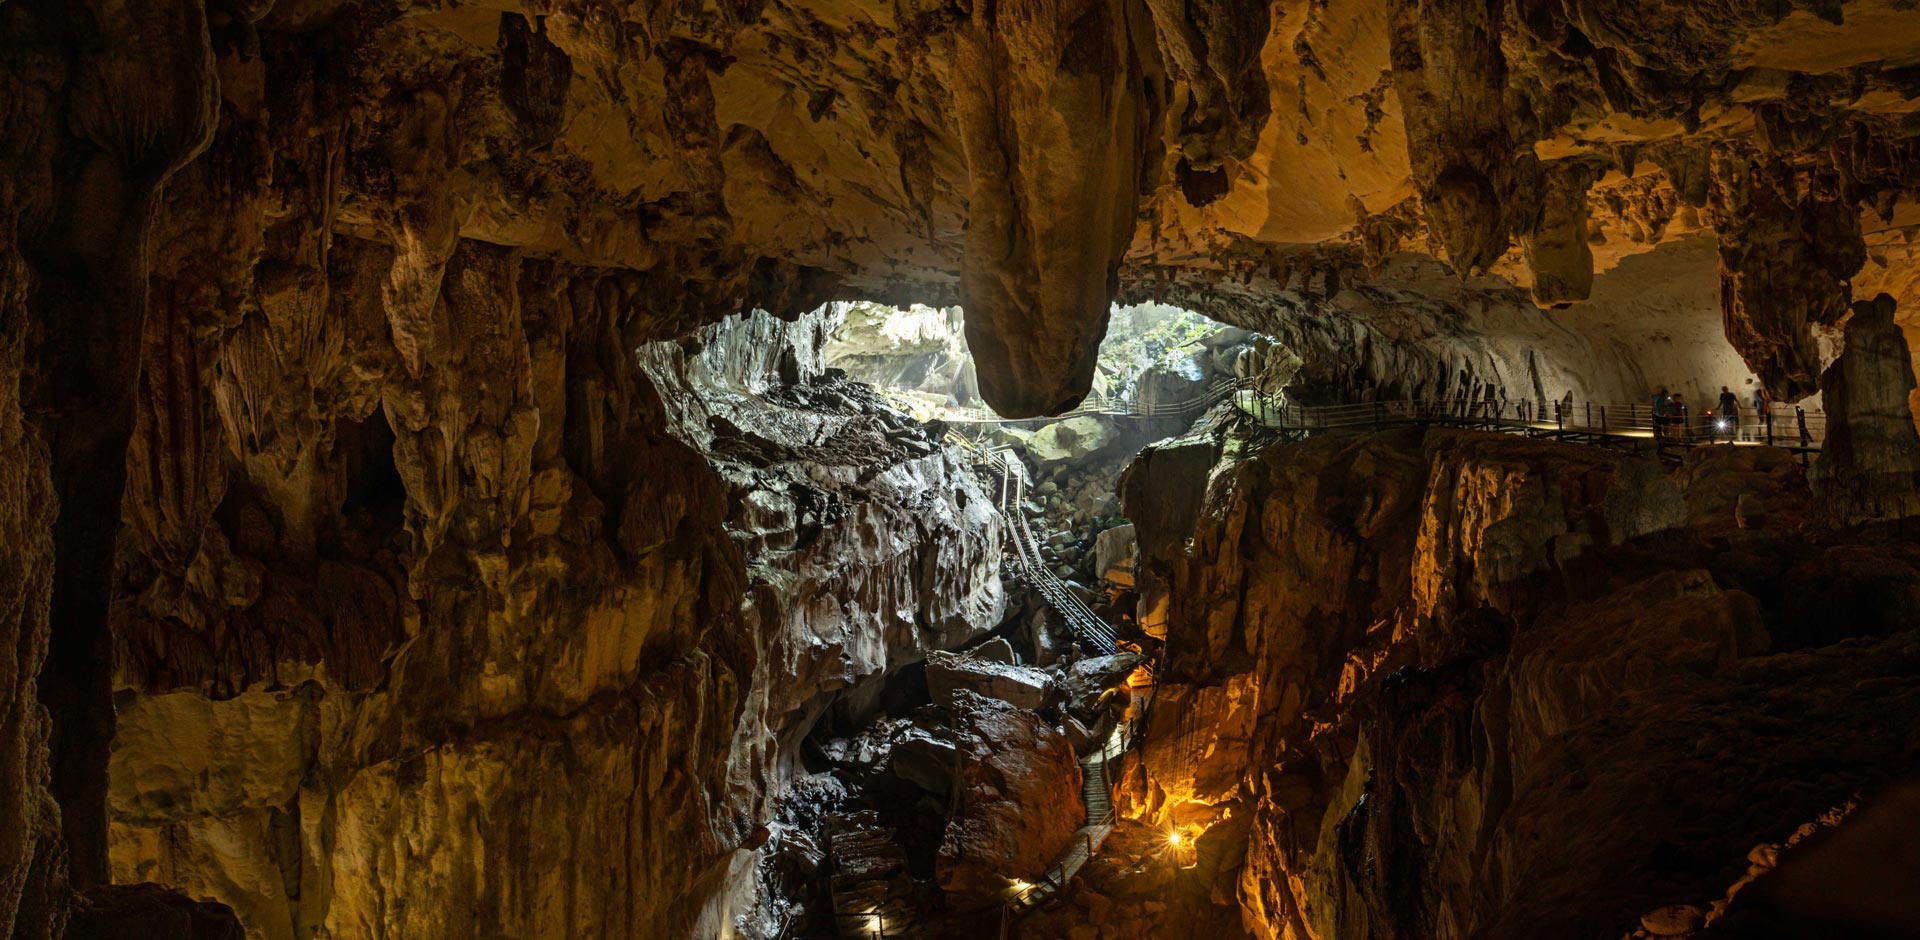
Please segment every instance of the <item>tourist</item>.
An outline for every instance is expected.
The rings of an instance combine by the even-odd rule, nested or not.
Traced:
[[[1755,386],[1752,397],[1752,403],[1756,416],[1756,425],[1755,440],[1770,440],[1771,422],[1771,404],[1764,391],[1764,386]]]
[[[1665,386],[1660,386],[1652,397],[1652,422],[1656,439],[1664,438],[1666,434],[1666,427],[1671,413],[1670,408],[1671,399]]]
[[[1737,399],[1728,386],[1723,385],[1715,413],[1715,431],[1724,431],[1728,442],[1734,440],[1740,417]]]
[[[1668,402],[1669,423],[1675,430],[1675,436],[1683,443],[1691,441],[1691,433],[1688,422],[1688,408],[1682,395],[1676,392],[1670,398]]]

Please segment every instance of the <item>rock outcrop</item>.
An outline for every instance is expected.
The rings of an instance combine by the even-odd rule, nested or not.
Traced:
[[[937,860],[938,881],[950,905],[959,911],[996,907],[1008,897],[1014,879],[1038,880],[1068,845],[1084,820],[1080,768],[1066,738],[1030,713],[991,699],[961,693],[948,710],[963,757],[952,816],[945,829]]]
[[[231,910],[219,904],[188,899],[155,884],[110,885],[85,894],[72,913],[65,936],[74,940],[110,940],[134,936],[165,940],[244,940],[245,933]]]
[[[928,655],[926,680],[935,703],[953,707],[962,693],[1001,701],[1019,709],[1036,710],[1049,703],[1054,696],[1055,685],[1051,676],[1040,669],[937,651]]]
[[[452,526],[443,538],[464,548],[418,559],[378,487],[345,469],[349,519],[392,527],[354,533],[363,554],[306,560],[270,549],[257,528],[282,505],[258,490],[202,537],[253,578],[250,590],[195,613],[200,623],[250,617],[284,591],[315,583],[356,600],[307,642],[223,648],[180,626],[142,625],[122,671],[122,732],[113,751],[114,867],[118,880],[154,880],[230,904],[252,938],[290,938],[318,930],[360,936],[446,937],[553,930],[636,937],[772,930],[788,900],[761,890],[756,832],[780,813],[806,732],[829,706],[864,711],[889,672],[990,629],[1001,616],[998,533],[988,502],[956,460],[864,389],[841,390],[818,372],[818,324],[781,324],[761,314],[703,335],[695,355],[674,344],[642,350],[626,394],[579,402],[577,415],[480,455],[521,469],[516,489],[467,478],[460,499],[505,498],[498,534]],[[562,388],[557,340],[530,325],[517,339],[527,392],[542,409]],[[652,413],[653,430],[622,439],[596,415],[635,405]],[[623,491],[599,496],[588,468],[619,460],[637,467]],[[391,458],[339,444],[349,465],[413,460],[398,442]],[[565,443],[562,429],[598,427],[608,436]],[[781,363],[798,368],[798,385],[780,383]],[[427,891],[446,904],[405,904]],[[418,845],[439,862],[416,865]]]
[[[1821,378],[1823,398],[1829,410],[1824,446],[1811,475],[1818,513],[1824,521],[1839,525],[1920,515],[1920,436],[1907,403],[1916,383],[1907,339],[1893,320],[1895,301],[1884,293],[1873,300],[1856,303],[1846,325],[1844,350]]]
[[[1803,824],[1919,769],[1902,742],[1914,734],[1920,688],[1903,669],[1920,642],[1920,623],[1893,598],[1920,586],[1909,529],[1744,532],[1725,555],[1687,524],[1686,506],[1728,505],[1724,494],[1691,501],[1643,457],[1461,432],[1406,432],[1281,444],[1218,471],[1188,544],[1140,521],[1144,563],[1172,581],[1167,663],[1140,758],[1127,773],[1121,812],[1157,825],[1244,833],[1245,866],[1235,889],[1254,935],[1289,937],[1525,937],[1598,930],[1611,934],[1718,918],[1755,845],[1783,842]],[[1726,478],[1694,470],[1689,483]]]

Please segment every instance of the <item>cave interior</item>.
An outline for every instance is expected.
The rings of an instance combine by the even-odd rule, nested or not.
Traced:
[[[653,0],[0,0],[0,940],[825,940],[829,938],[1404,940],[1920,938],[1920,5],[1911,0]]]

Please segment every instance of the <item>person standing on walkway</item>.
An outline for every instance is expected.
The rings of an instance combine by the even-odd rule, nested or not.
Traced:
[[[1685,443],[1691,441],[1691,433],[1688,420],[1688,408],[1681,393],[1674,393],[1669,400],[1668,406],[1670,425],[1676,429],[1676,436],[1680,442]]]
[[[1764,391],[1764,386],[1755,386],[1752,397],[1752,402],[1756,415],[1756,430],[1754,439],[1758,441],[1770,440],[1771,404]]]
[[[1665,386],[1659,386],[1652,398],[1652,421],[1656,439],[1667,437],[1667,427],[1671,411],[1671,399]]]
[[[1723,385],[1715,412],[1716,430],[1724,430],[1726,438],[1730,443],[1735,439],[1740,419],[1740,413],[1737,399],[1728,386]]]

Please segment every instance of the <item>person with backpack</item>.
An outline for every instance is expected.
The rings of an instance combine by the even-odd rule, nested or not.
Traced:
[[[1656,439],[1666,437],[1666,428],[1669,422],[1671,399],[1665,386],[1659,386],[1652,398],[1652,422]]]

